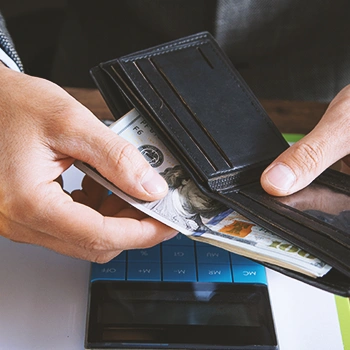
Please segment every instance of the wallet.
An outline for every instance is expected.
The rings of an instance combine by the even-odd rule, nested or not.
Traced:
[[[263,262],[265,266],[332,293],[350,297],[350,176],[328,169],[303,190],[287,197],[274,197],[266,193],[260,185],[260,177],[264,169],[289,146],[248,86],[210,33],[203,32],[105,62],[91,69],[91,75],[116,120],[134,107],[151,123],[166,146],[188,172],[197,185],[206,195],[219,201],[264,228],[299,247],[333,267],[324,277],[314,278],[301,273]]]

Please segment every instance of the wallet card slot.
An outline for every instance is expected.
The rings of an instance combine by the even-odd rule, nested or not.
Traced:
[[[196,123],[202,132],[210,141],[214,145],[214,149],[219,152],[227,167],[233,169],[234,165],[220,146],[216,140],[212,136],[208,131],[204,124],[201,121],[201,120],[191,108],[189,104],[186,101],[186,100],[176,88],[169,79],[160,67],[156,63],[153,59],[149,59],[153,66],[158,72],[174,93],[182,103],[184,107],[192,118]],[[174,112],[174,117],[178,122],[184,129],[189,134],[191,134],[190,128],[186,126],[186,125]],[[201,149],[204,154],[206,154],[205,150],[199,143],[195,141],[197,146]],[[206,60],[210,67],[213,69],[213,67],[208,60]],[[214,165],[215,169],[218,170],[220,169]],[[202,51],[199,49],[198,51],[203,55]],[[216,158],[214,153],[214,159]],[[214,163],[213,161],[210,162]]]
[[[210,136],[201,123],[193,111],[180,94],[167,78],[160,68],[154,63],[152,59],[148,59],[152,66],[158,73],[173,94],[179,101],[170,105],[167,98],[163,96],[166,87],[158,81],[158,83],[150,80],[145,74],[141,65],[134,61],[134,64],[152,89],[155,94],[159,99],[167,108],[172,115],[173,120],[178,124],[178,128],[173,124],[167,123],[168,126],[176,135],[181,144],[185,143],[185,135],[189,138],[191,145],[195,145],[200,152],[192,156],[196,158],[204,157],[214,172],[225,169],[226,170],[232,169],[233,165],[220,148]],[[206,148],[203,147],[197,142],[195,133],[193,133],[193,129],[198,127],[209,141],[201,144],[206,144]],[[178,117],[178,113],[187,113],[188,116],[187,123]],[[212,144],[216,146],[212,149],[207,146]],[[192,155],[195,151],[193,148],[191,148]],[[164,120],[165,124],[168,120]]]
[[[203,59],[205,60],[211,69],[214,69],[214,67],[207,56],[205,54],[201,48],[199,47],[197,47],[198,52],[202,55]]]
[[[166,76],[162,70],[151,58],[146,61],[138,62],[134,62],[135,67],[140,73],[158,99],[162,107],[159,109],[159,113],[162,117],[160,121],[166,126],[168,133],[172,134],[173,141],[177,143],[179,147],[184,149],[184,151],[194,163],[199,165],[207,177],[212,177],[216,173],[220,173],[232,170],[234,167],[232,163],[208,132],[204,125],[198,121],[199,119],[181,94]]]
[[[201,173],[204,178],[216,181],[215,186],[222,184],[234,187],[243,183],[235,183],[235,178],[244,183],[257,180],[261,174],[261,170],[273,159],[285,149],[287,145],[276,128],[270,121],[258,102],[230,63],[216,48],[210,37],[204,35],[197,41],[191,41],[189,45],[182,44],[155,48],[120,60],[120,66],[139,96],[143,97],[147,110],[151,110],[150,117],[159,125],[163,126],[163,131],[191,166]],[[250,173],[244,181],[245,169]]]

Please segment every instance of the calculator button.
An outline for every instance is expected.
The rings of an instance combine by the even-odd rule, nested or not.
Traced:
[[[226,251],[220,248],[208,245],[204,246],[200,246],[196,248],[197,257],[197,261],[198,263],[215,264],[229,264],[230,262],[229,253]]]
[[[196,272],[196,265],[192,264],[170,263],[167,263],[163,264],[163,281],[171,281],[175,282],[180,281],[193,282],[197,281]]]
[[[195,241],[195,244],[197,248],[200,247],[205,247],[212,246],[207,243],[198,241]]]
[[[111,262],[105,264],[101,264],[93,263],[91,267],[91,281],[100,280],[125,280],[126,276],[126,263],[124,262],[117,262],[112,260]]]
[[[259,265],[258,263],[254,261],[240,255],[232,253],[230,253],[232,265]]]
[[[125,262],[127,258],[127,256],[126,251],[122,251],[119,255],[112,259],[112,261],[121,261]]]
[[[160,263],[160,246],[158,245],[151,248],[145,249],[141,249],[129,250],[128,253],[128,261],[141,261],[156,262]]]
[[[233,281],[236,283],[258,283],[267,284],[265,268],[261,265],[258,264],[254,265],[236,265],[232,266],[233,276]]]
[[[130,262],[128,263],[127,272],[127,280],[137,280],[156,281],[160,281],[161,279],[161,272],[160,265],[159,263],[147,262]]]
[[[194,246],[194,241],[183,234],[178,233],[176,236],[169,240],[164,241],[162,244],[163,246],[172,245],[180,245],[185,246],[183,245],[190,246]]]
[[[198,264],[198,281],[201,282],[232,282],[232,278],[231,269],[229,264],[220,265],[204,264]]]
[[[162,250],[162,255],[163,263],[195,263],[194,252],[194,247],[188,246],[164,246]]]

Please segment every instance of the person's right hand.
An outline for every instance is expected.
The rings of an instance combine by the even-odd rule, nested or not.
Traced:
[[[0,64],[0,147],[1,151],[0,172],[0,234],[14,241],[40,245],[66,255],[97,262],[106,262],[113,258],[122,250],[152,246],[177,233],[159,222],[136,211],[114,196],[106,198],[100,187],[88,179],[84,180],[83,189],[74,193],[75,201],[63,191],[56,179],[77,159],[88,163],[122,190],[132,196],[147,201],[157,200],[167,193],[167,183],[148,164],[135,147],[116,135],[105,126],[87,109],[56,85],[45,80],[13,71]]]
[[[350,162],[350,84],[340,91],[330,104],[322,118],[315,128],[308,134],[281,154],[266,168],[261,177],[261,184],[265,191],[274,196],[284,196],[292,194],[304,188],[326,169],[339,160],[342,160],[342,171],[350,174],[349,170]]]

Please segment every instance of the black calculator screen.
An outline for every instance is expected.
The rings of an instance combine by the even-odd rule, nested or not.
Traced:
[[[141,344],[151,344],[164,346],[168,345],[172,348],[181,348],[185,344],[198,346],[211,344],[211,348],[223,348],[232,344],[245,346],[250,345],[275,345],[276,341],[269,300],[266,286],[258,284],[254,285],[215,283],[196,283],[118,282],[105,282],[95,282],[91,284],[89,335],[88,343],[101,344],[114,344],[126,348],[128,344]]]

